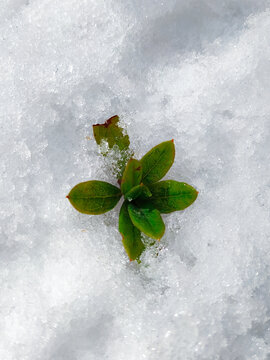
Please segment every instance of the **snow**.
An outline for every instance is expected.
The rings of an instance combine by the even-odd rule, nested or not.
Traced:
[[[0,117],[1,121],[0,162],[1,235],[0,240],[0,360],[7,360],[178,360],[270,360],[270,217],[270,101],[269,73],[270,69],[270,2],[266,0],[166,0],[114,0],[3,0],[0,9]],[[85,180],[98,179],[116,184],[103,162],[93,138],[92,125],[103,121],[117,113],[126,127],[138,158],[159,142],[174,138],[176,149],[176,162],[166,177],[189,183],[200,192],[196,201],[189,209],[164,216],[166,232],[158,247],[145,252],[141,264],[130,263],[124,251],[117,228],[119,207],[109,213],[95,217],[80,214],[73,209],[65,197],[73,185]]]

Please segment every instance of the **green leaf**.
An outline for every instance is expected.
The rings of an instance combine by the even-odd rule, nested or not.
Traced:
[[[128,203],[129,202],[125,201],[122,206],[120,210],[119,219],[119,230],[122,236],[122,241],[125,249],[130,259],[130,260],[134,260],[138,259],[144,250],[145,246],[141,239],[141,233],[138,228],[135,227],[131,221],[128,210]]]
[[[80,183],[74,187],[72,189],[67,197],[74,208],[80,212],[85,214],[89,214],[93,215],[102,214],[114,208],[117,203],[121,197],[121,193],[120,189],[106,182],[93,180],[94,181],[89,181]]]
[[[129,191],[125,194],[125,199],[128,199],[126,200],[131,201],[137,199],[139,196],[141,200],[142,199],[143,199],[151,197],[152,195],[150,191],[147,186],[142,183],[141,184],[134,187]]]
[[[155,208],[156,208],[162,213],[168,213],[179,210],[183,210],[192,204],[196,200],[198,193],[193,187],[185,183],[172,180],[166,180],[150,185],[149,188],[152,194],[151,201]]]
[[[142,180],[144,184],[148,185],[156,182],[163,178],[173,164],[175,155],[175,148],[173,140],[167,141],[156,146],[146,153],[141,160],[143,173]]]
[[[103,140],[107,142],[109,147],[111,149],[114,145],[118,146],[120,150],[126,150],[128,149],[130,144],[129,137],[128,135],[124,135],[123,133],[123,129],[122,128],[118,126],[119,119],[120,118],[116,115],[109,119],[103,124],[97,124],[93,125],[93,130],[95,139],[98,145],[100,145],[102,141]]]
[[[135,159],[130,159],[127,164],[123,174],[123,176],[121,180],[121,190],[123,194],[125,194],[129,191],[135,186],[140,184],[142,177],[142,167],[140,161],[139,161]]]
[[[151,204],[147,202],[148,203],[142,203],[138,206],[132,203],[129,203],[128,208],[129,215],[132,222],[138,229],[150,237],[159,240],[163,235],[165,231],[165,226],[160,214],[160,212],[156,209]]]
[[[117,178],[118,180],[121,179],[125,167],[128,160],[133,154],[131,150],[129,150],[130,141],[129,140],[129,136],[123,132],[123,128],[118,125],[119,121],[119,117],[116,115],[109,119],[103,124],[99,124],[93,125],[93,129],[94,137],[98,145],[100,145],[101,153],[108,158],[106,160],[108,167]],[[107,144],[108,148],[102,146],[104,141]]]

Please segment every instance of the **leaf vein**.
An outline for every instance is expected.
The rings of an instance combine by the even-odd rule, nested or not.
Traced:
[[[112,198],[116,198],[122,195],[120,194],[122,193],[120,193],[116,195],[104,196],[76,196],[70,198],[72,199],[99,199]]]
[[[160,161],[160,158],[164,155],[165,151],[163,151],[165,150],[161,151],[159,156],[155,163],[154,164],[145,174],[142,178],[144,179],[148,174],[149,176],[149,174],[156,166]]]

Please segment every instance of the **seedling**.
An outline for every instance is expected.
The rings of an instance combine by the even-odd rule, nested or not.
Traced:
[[[73,187],[67,197],[75,209],[82,213],[92,215],[103,214],[114,208],[122,196],[124,197],[119,216],[119,230],[121,234],[124,247],[131,260],[138,260],[145,248],[142,238],[142,233],[156,240],[160,240],[165,231],[165,225],[161,216],[162,213],[170,213],[174,211],[183,210],[189,206],[196,200],[198,193],[193,187],[185,183],[172,180],[160,181],[166,174],[173,164],[175,156],[175,148],[173,140],[163,142],[153,148],[143,156],[141,160],[129,158],[131,153],[129,149],[130,142],[128,135],[124,134],[122,129],[119,125],[119,116],[114,116],[102,124],[93,125],[94,136],[98,145],[107,145],[102,152],[105,157],[112,150],[118,150],[120,155],[116,164],[117,168],[115,172],[118,176],[119,188],[107,182],[95,180],[83,182]]]

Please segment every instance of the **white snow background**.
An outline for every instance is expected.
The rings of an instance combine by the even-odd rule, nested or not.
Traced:
[[[1,227],[0,250],[0,360],[261,360],[270,358],[270,69],[270,4],[268,0],[168,0],[163,2],[155,0],[2,0],[0,10],[0,98],[1,134],[0,221]],[[79,182],[94,179],[116,183],[105,166],[93,138],[92,125],[105,120],[115,114],[119,115],[129,134],[137,159],[159,142],[174,138],[176,149],[176,161],[165,178],[188,182],[200,192],[197,201],[188,209],[165,216],[166,232],[160,243],[159,257],[155,256],[153,249],[145,252],[140,265],[135,262],[130,263],[124,251],[118,231],[118,215],[120,204],[112,212],[99,216],[88,216],[76,212],[65,197],[71,188]]]

